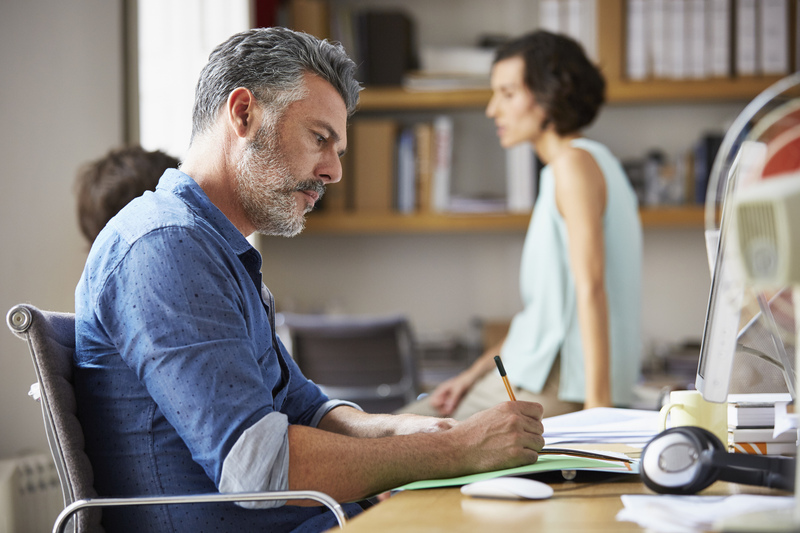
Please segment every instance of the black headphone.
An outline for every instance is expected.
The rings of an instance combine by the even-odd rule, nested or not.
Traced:
[[[652,439],[643,450],[640,461],[640,474],[646,486],[658,493],[679,494],[693,494],[707,487],[717,480],[782,489],[793,492],[795,483],[795,457],[753,455],[727,452],[726,448],[714,434],[700,427],[682,426],[665,430]]]

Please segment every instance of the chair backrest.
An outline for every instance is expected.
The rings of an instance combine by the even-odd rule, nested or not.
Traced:
[[[7,314],[7,322],[11,330],[19,337],[27,341],[39,385],[40,402],[48,441],[60,480],[65,506],[77,500],[97,497],[93,485],[93,471],[89,458],[85,452],[83,431],[76,413],[77,406],[74,388],[75,314],[43,311],[31,305],[21,304],[12,308]],[[76,516],[75,532],[101,532],[99,509],[90,509]]]
[[[404,316],[368,317],[309,315],[282,313],[278,321],[289,333],[291,354],[305,375],[319,386],[332,398],[354,401],[368,412],[391,412],[416,398],[417,391],[416,358],[416,346],[410,325]]]

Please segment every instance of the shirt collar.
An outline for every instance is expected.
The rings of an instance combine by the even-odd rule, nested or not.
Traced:
[[[240,256],[254,249],[248,241],[226,216],[214,205],[200,186],[188,175],[176,169],[167,169],[160,179],[157,188],[173,194],[186,203],[189,208],[206,221],[227,241],[235,253]]]

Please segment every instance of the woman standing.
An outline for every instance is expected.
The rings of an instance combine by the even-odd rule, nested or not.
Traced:
[[[498,139],[505,149],[528,141],[546,166],[542,169],[539,193],[523,249],[521,268],[521,292],[524,309],[515,316],[504,342],[486,351],[470,368],[439,386],[425,401],[440,415],[461,419],[509,397],[495,370],[494,355],[500,354],[518,399],[542,403],[547,417],[586,408],[629,405],[640,368],[641,258],[642,238],[636,197],[620,163],[603,144],[584,138],[581,131],[593,121],[604,101],[605,82],[599,70],[589,61],[578,43],[564,36],[538,30],[504,45],[497,53],[491,73],[492,97],[485,113],[496,123]]]

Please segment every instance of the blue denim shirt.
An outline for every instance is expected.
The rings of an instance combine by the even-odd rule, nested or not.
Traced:
[[[103,496],[204,493],[235,490],[271,490],[288,488],[288,424],[314,425],[335,405],[311,382],[305,378],[274,333],[272,299],[261,281],[261,256],[188,175],[168,169],[156,189],[133,201],[109,222],[94,243],[76,291],[76,389],[78,413],[86,436],[86,449],[94,468],[96,490]],[[255,510],[229,504],[104,509],[106,528],[116,531],[258,531],[323,530],[335,525],[334,516],[322,508],[285,506]]]

